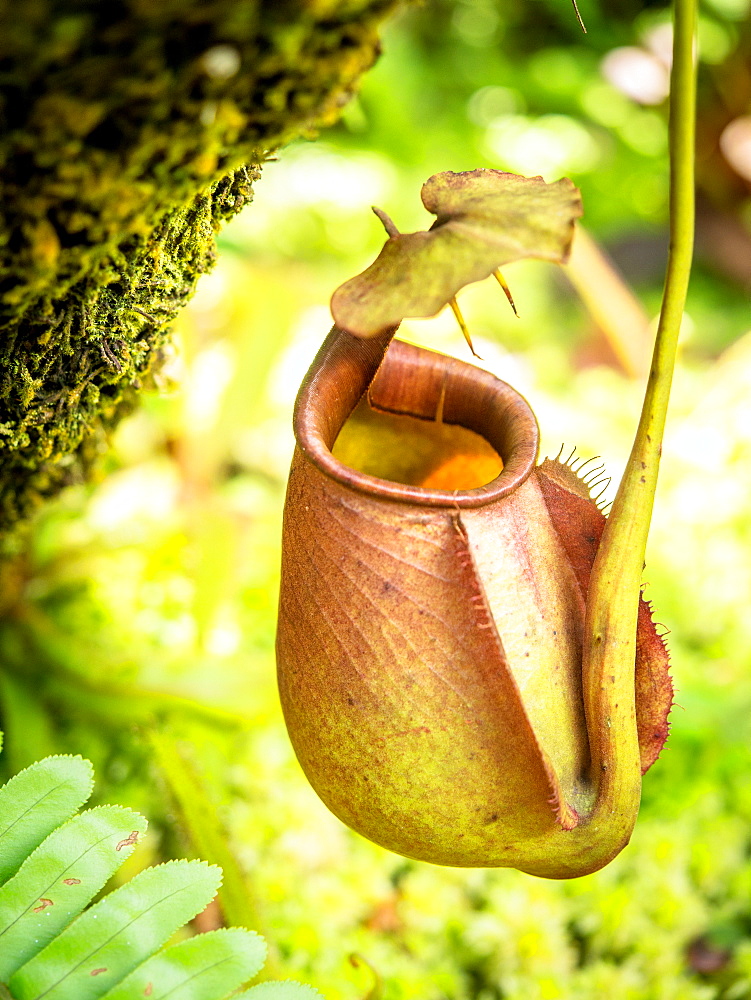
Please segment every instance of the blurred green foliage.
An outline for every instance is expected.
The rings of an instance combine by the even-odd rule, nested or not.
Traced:
[[[253,206],[224,231],[220,262],[180,321],[171,380],[117,431],[107,473],[96,488],[71,490],[39,519],[24,556],[4,569],[0,688],[8,773],[49,752],[77,751],[93,759],[105,781],[97,794],[146,811],[155,821],[141,866],[181,848],[197,852],[195,826],[153,758],[154,738],[176,748],[216,817],[247,883],[256,926],[276,949],[276,967],[336,997],[355,1000],[371,990],[373,973],[348,959],[359,953],[381,978],[384,1000],[600,1000],[743,1000],[751,995],[751,558],[751,336],[748,329],[750,183],[724,157],[720,136],[750,105],[748,0],[705,0],[701,15],[699,256],[690,295],[645,580],[659,619],[669,626],[677,700],[668,748],[645,780],[643,809],[632,844],[604,871],[571,883],[547,883],[510,871],[442,870],[392,857],[347,831],[324,809],[303,779],[284,732],[274,686],[273,639],[284,481],[292,447],[290,416],[297,385],[329,326],[328,296],[338,284],[370,263],[385,238],[368,206],[381,204],[405,232],[429,221],[416,199],[420,184],[434,172],[487,166],[572,179],[583,189],[586,225],[607,247],[651,315],[658,309],[666,243],[666,106],[635,100],[613,83],[612,52],[639,50],[650,62],[657,91],[667,9],[620,0],[605,7],[581,0],[585,37],[564,0],[434,0],[404,13],[386,32],[384,55],[339,126],[315,143],[296,144],[266,166]],[[619,371],[605,339],[558,269],[521,263],[505,270],[522,318],[517,321],[492,283],[468,289],[460,298],[482,362],[518,387],[535,407],[543,432],[543,454],[576,444],[582,456],[599,454],[616,477],[628,452],[643,389]],[[450,315],[404,325],[404,336],[464,358],[467,351]]]

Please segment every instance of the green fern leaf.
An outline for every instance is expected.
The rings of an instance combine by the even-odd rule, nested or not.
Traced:
[[[233,928],[209,932],[176,944],[153,956],[105,995],[101,1000],[132,1000],[137,997],[149,997],[154,1000],[167,997],[171,1000],[219,1000],[258,973],[265,961],[266,945],[262,938],[253,932],[238,928]]]
[[[83,913],[84,908],[129,855],[147,826],[142,816],[120,806],[100,806],[68,819],[91,793],[92,765],[78,757],[56,756],[32,765],[0,789],[0,1000],[135,1000],[139,996],[177,1000],[221,1000],[260,971],[267,948],[259,934],[237,927],[210,932],[157,951],[164,942],[212,899],[221,881],[221,869],[201,862],[171,862],[145,871]],[[293,982],[266,982],[245,992],[235,1000],[314,1000],[321,995],[311,987]]]
[[[0,980],[5,981],[26,962],[39,952],[77,916],[130,854],[147,825],[144,818],[128,809],[117,806],[103,806],[88,811],[72,819],[52,833],[23,864],[18,873],[0,889]]]
[[[89,798],[93,785],[93,768],[90,762],[79,757],[65,756],[53,756],[32,765],[16,775],[0,788],[0,885],[14,874],[27,856],[57,827],[71,816]]]
[[[317,997],[322,997],[319,991],[308,985],[292,981],[268,981],[255,986],[233,998],[233,1000],[313,1000]]]
[[[95,1000],[99,998],[157,950],[171,934],[202,910],[214,896],[221,881],[221,870],[201,862],[174,861],[144,871],[86,911],[36,956],[13,975],[8,984],[16,1000]]]

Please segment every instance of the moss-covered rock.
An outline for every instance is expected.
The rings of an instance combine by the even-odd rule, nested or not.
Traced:
[[[157,371],[170,322],[214,259],[216,229],[252,199],[252,184],[270,150],[335,118],[357,80],[378,54],[377,25],[399,0],[27,0],[0,0],[0,431],[0,536],[5,536],[46,497],[88,473],[109,432]]]

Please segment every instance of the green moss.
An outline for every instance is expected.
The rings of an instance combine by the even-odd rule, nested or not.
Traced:
[[[43,499],[86,475],[106,444],[107,435],[158,370],[170,322],[214,260],[216,229],[252,199],[252,184],[270,150],[335,118],[357,80],[378,54],[377,25],[399,0],[130,0],[105,4],[90,0],[28,0],[22,5],[0,0],[0,178],[3,191],[0,226],[0,536],[28,517]]]

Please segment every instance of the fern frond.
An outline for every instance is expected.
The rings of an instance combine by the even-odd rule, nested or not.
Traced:
[[[233,1000],[313,1000],[317,997],[321,998],[322,994],[311,986],[292,981],[267,981],[253,987],[234,997]]]
[[[205,907],[215,895],[221,880],[221,870],[202,862],[173,861],[145,870],[87,910],[35,957],[11,977],[8,984],[16,1000],[34,1000],[42,996],[47,1000],[96,1000],[157,950],[173,933]]]
[[[141,815],[121,806],[102,806],[71,816],[91,794],[93,775],[91,764],[79,757],[57,756],[36,763],[0,787],[0,955],[0,1000],[134,1000],[139,997],[175,1000],[223,1000],[258,973],[266,957],[266,943],[257,933],[237,927],[209,932],[163,948],[164,942],[212,901],[222,880],[221,868],[198,861],[173,861],[145,870],[92,906],[85,908],[134,849],[148,825]],[[312,1000],[321,994],[301,984],[268,982],[241,994],[255,1000]]]
[[[111,805],[96,808],[78,815],[50,834],[23,864],[17,874],[0,889],[0,981],[8,981],[11,975],[37,954],[80,913],[129,855],[146,828],[146,819],[131,810]]]
[[[153,1000],[167,997],[171,1000],[204,1000],[207,996],[222,998],[256,975],[262,967],[266,956],[265,940],[253,932],[240,928],[227,928],[209,932],[176,944],[153,956],[115,987],[103,996],[101,1000],[131,1000],[135,997],[149,997]]]
[[[0,884],[6,881],[18,868],[23,861],[54,829],[71,816],[89,797],[93,788],[93,765],[80,757],[60,755],[46,758],[18,773],[0,788]]]

